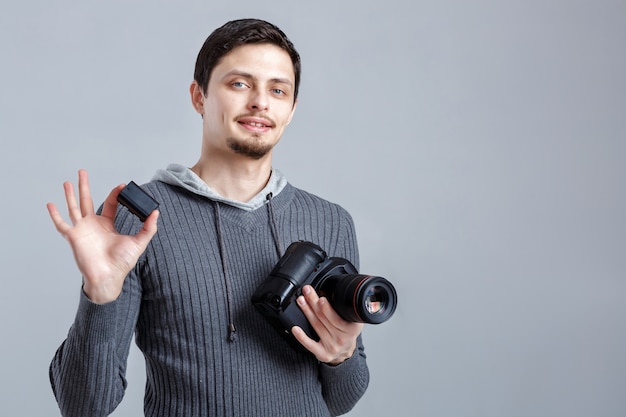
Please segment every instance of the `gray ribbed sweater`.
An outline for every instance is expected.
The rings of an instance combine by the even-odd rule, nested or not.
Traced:
[[[311,355],[298,352],[288,345],[251,305],[251,295],[279,259],[275,240],[283,250],[294,240],[307,240],[318,244],[332,256],[342,256],[358,266],[358,254],[353,223],[348,213],[340,207],[285,183],[269,203],[253,210],[247,210],[210,199],[187,189],[160,181],[152,181],[143,187],[161,203],[157,233],[125,282],[122,294],[116,301],[103,305],[92,304],[81,291],[77,315],[66,339],[56,353],[50,368],[52,387],[63,416],[97,417],[109,415],[121,400],[126,386],[125,373],[127,356],[133,336],[145,356],[147,377],[144,407],[146,416],[172,417],[219,416],[325,416],[342,414],[351,409],[368,387],[369,375],[361,340],[353,357],[336,367],[321,364]],[[142,224],[124,208],[119,208],[116,223],[120,233],[134,234]],[[236,327],[236,341],[228,341],[227,328],[231,319]]]

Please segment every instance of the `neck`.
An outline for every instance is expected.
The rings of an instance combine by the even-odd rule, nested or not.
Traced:
[[[236,163],[228,163],[222,159],[208,160],[210,158],[202,158],[191,168],[205,183],[222,196],[236,201],[245,202],[249,201],[263,189],[268,183],[271,173],[271,158],[267,157],[260,160],[241,159]]]

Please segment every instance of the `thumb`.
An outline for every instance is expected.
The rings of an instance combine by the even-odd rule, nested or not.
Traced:
[[[145,220],[143,226],[135,236],[138,244],[145,248],[157,232],[157,221],[160,214],[158,210],[154,210]]]

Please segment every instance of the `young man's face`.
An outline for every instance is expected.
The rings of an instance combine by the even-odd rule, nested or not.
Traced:
[[[291,59],[285,51],[275,45],[267,44],[253,44],[237,47],[222,58],[212,71],[206,94],[202,95],[201,89],[194,83],[191,90],[193,103],[197,111],[203,115],[203,143],[213,151],[233,153],[255,159],[270,155],[273,148],[278,142],[285,128],[291,120],[296,107],[294,99],[295,76]]]

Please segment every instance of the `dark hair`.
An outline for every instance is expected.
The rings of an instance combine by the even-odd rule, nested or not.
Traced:
[[[257,19],[242,19],[230,21],[213,31],[205,41],[197,57],[194,74],[194,79],[205,93],[207,89],[212,70],[219,62],[221,58],[239,46],[250,44],[260,44],[265,43],[275,45],[286,51],[292,60],[295,77],[294,100],[297,98],[299,87],[301,66],[300,57],[293,44],[287,37],[283,31],[271,23]]]

